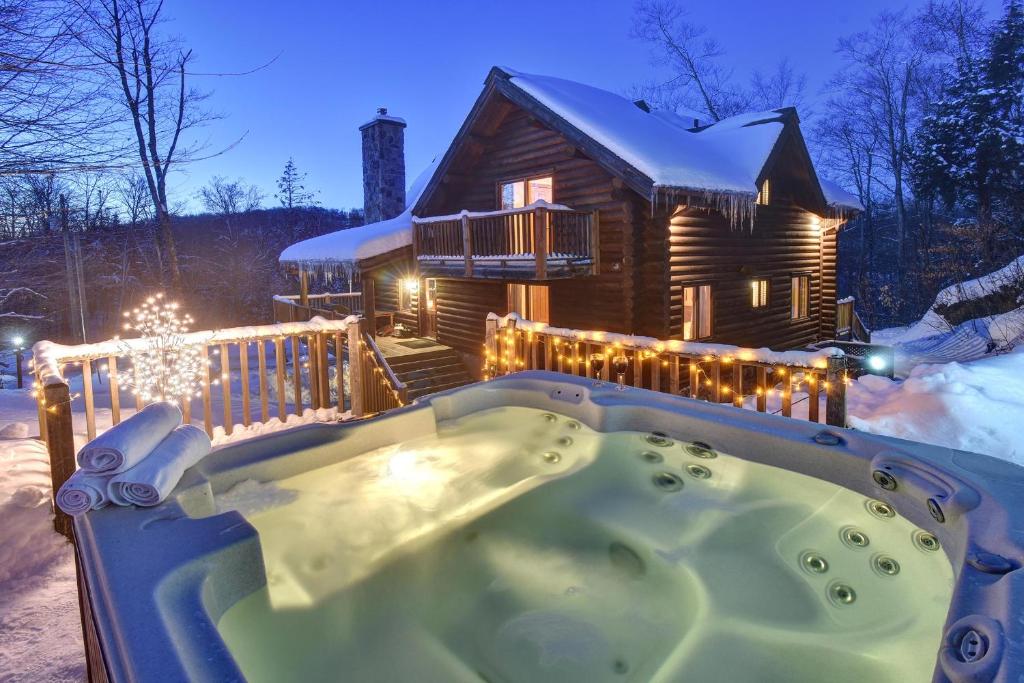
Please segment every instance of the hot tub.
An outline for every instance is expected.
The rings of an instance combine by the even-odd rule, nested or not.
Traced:
[[[113,681],[915,681],[1018,681],[1024,674],[1024,586],[1019,569],[1024,528],[1024,469],[991,458],[816,425],[550,373],[528,372],[452,391],[362,423],[308,426],[224,448],[190,471],[167,502],[152,509],[103,509],[76,520],[80,557],[108,673]]]

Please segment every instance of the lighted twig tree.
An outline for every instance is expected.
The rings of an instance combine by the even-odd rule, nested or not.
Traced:
[[[160,401],[176,401],[189,398],[198,394],[200,379],[209,362],[201,353],[201,345],[187,343],[186,335],[193,320],[189,315],[178,315],[179,303],[164,300],[163,294],[157,294],[147,299],[142,305],[124,314],[127,319],[125,329],[139,333],[143,343],[129,345],[125,351],[132,365],[132,376],[131,389],[145,403]]]

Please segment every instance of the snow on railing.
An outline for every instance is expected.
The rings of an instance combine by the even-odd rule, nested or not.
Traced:
[[[561,328],[523,319],[515,313],[500,317],[492,312],[487,318],[484,364],[484,375],[490,377],[526,369],[544,369],[609,381],[613,365],[619,383],[716,402],[726,402],[763,412],[773,411],[792,418],[794,404],[806,403],[806,418],[817,423],[820,417],[821,400],[824,395],[826,423],[845,427],[846,417],[845,390],[848,379],[843,351],[833,347],[812,351],[776,351],[694,341],[668,340],[598,331]]]

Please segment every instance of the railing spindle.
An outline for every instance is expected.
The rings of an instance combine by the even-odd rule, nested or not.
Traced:
[[[239,352],[242,404],[242,422],[245,427],[250,426],[251,422],[250,390],[249,367],[248,350],[249,344],[246,340],[238,343]]]
[[[278,417],[281,422],[285,422],[287,417],[286,398],[286,358],[285,354],[284,337],[275,339],[275,367],[277,388],[278,406]]]
[[[83,388],[86,416],[87,437],[90,441],[96,437],[95,411],[92,378],[92,363],[87,359],[82,362],[82,370]]]
[[[302,388],[302,375],[300,357],[300,345],[298,335],[290,336],[292,356],[293,380],[293,396],[294,400],[295,414],[301,417],[303,413]]]
[[[202,398],[204,418],[204,426],[206,431],[209,436],[213,436],[212,404],[211,395],[211,380],[210,376],[208,347],[205,344],[200,347],[200,352],[204,368],[202,380]]]
[[[112,425],[117,425],[120,421],[120,401],[117,362],[116,356],[110,356],[107,363],[108,379],[111,397],[111,407]]]

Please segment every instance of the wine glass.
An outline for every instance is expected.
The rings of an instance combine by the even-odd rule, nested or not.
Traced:
[[[600,374],[603,369],[605,361],[605,353],[592,353],[589,357],[589,362],[593,377],[595,378],[594,386],[600,386],[601,384]]]
[[[629,366],[629,359],[624,355],[618,355],[613,358],[613,368],[617,375],[617,390],[621,391],[625,391],[625,376]]]

